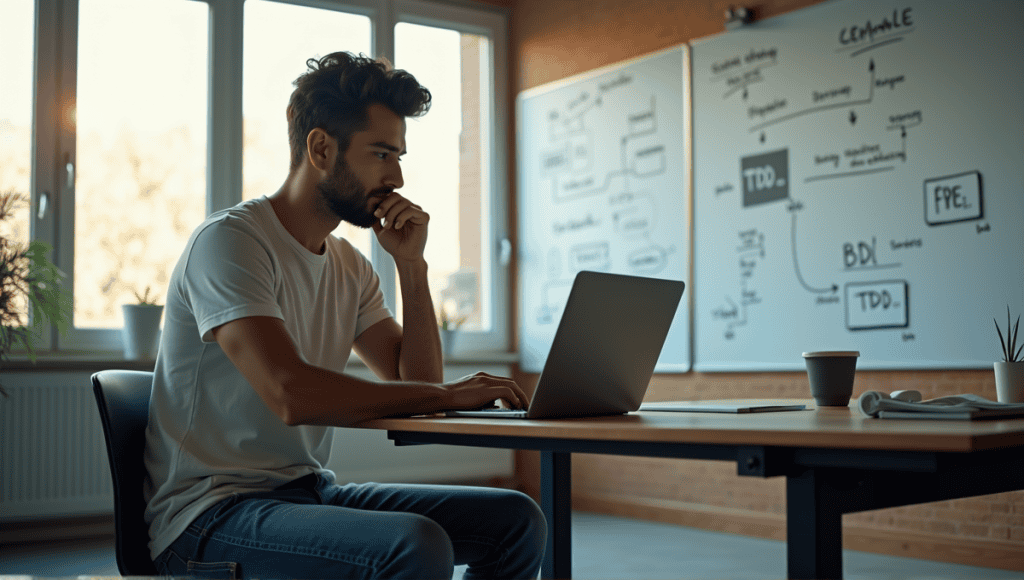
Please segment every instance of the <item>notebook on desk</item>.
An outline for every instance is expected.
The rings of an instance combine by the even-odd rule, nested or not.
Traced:
[[[754,413],[805,410],[807,405],[788,402],[765,400],[737,399],[732,400],[680,401],[672,401],[644,403],[640,408],[641,411],[701,412],[710,413]]]
[[[621,414],[637,410],[642,402],[683,293],[684,283],[679,281],[588,271],[581,271],[576,276],[529,407],[525,410],[491,409],[468,411],[448,411],[445,415],[459,417],[540,418],[576,417]]]

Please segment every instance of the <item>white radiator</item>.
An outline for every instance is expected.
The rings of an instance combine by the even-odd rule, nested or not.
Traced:
[[[5,373],[0,378],[9,395],[6,399],[0,397],[0,520],[19,520],[71,515],[107,514],[113,510],[113,493],[101,423],[89,382],[90,373]]]
[[[11,396],[0,399],[0,521],[17,521],[60,516],[91,515],[113,512],[113,492],[102,429],[90,381],[91,372],[33,373],[2,372],[0,381]],[[513,476],[513,453],[506,450],[465,448],[434,445],[396,448],[383,431],[338,429],[329,466],[337,475],[339,483],[365,481],[423,483],[476,480]],[[448,368],[449,379],[483,370],[495,374],[507,374],[507,367]],[[365,368],[353,367],[350,372],[369,375]]]

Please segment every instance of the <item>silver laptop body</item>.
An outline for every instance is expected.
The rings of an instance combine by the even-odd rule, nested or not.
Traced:
[[[621,414],[637,410],[642,402],[683,293],[685,283],[678,281],[581,270],[576,276],[528,411],[499,410],[449,411],[448,416],[469,417],[509,417],[542,418],[573,417]]]

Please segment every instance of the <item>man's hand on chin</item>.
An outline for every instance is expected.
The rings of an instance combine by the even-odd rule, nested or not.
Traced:
[[[400,194],[394,192],[379,203],[373,215],[381,221],[374,222],[372,226],[380,245],[397,261],[416,261],[422,259],[427,237],[429,216],[423,209]]]

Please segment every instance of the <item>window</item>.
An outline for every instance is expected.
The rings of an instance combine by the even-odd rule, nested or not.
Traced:
[[[421,195],[433,219],[428,253],[435,304],[452,303],[468,316],[464,329],[474,334],[473,351],[507,350],[507,275],[496,253],[505,235],[505,17],[498,9],[419,0],[39,0],[15,0],[0,7],[0,72],[5,83],[0,95],[0,186],[31,189],[33,204],[19,214],[19,232],[55,246],[54,261],[67,273],[74,298],[74,326],[70,333],[45,344],[61,350],[120,350],[121,305],[149,288],[163,300],[168,278],[192,230],[211,212],[276,191],[287,175],[288,149],[285,110],[294,79],[305,70],[305,59],[341,50],[386,56],[418,77],[435,94],[435,107],[424,119],[409,121],[406,189],[412,199]],[[393,264],[368,231],[343,226],[334,233],[347,238],[375,263],[388,304],[397,307],[397,282]],[[40,41],[33,73],[31,35],[22,32],[34,29]],[[32,94],[35,99],[36,120],[30,118]],[[33,4],[39,16],[32,27]]]
[[[481,55],[490,53],[486,38],[448,29],[401,22],[395,28],[396,66],[413,71],[419,81],[432,90],[433,98],[430,114],[409,122],[407,132],[408,156],[404,166],[405,179],[415,187],[409,195],[431,212],[430,239],[425,256],[430,266],[430,285],[435,304],[456,320],[464,320],[463,329],[476,330],[489,328],[491,321],[485,317],[479,290],[481,281],[481,246],[487,223],[482,193],[487,177],[482,171],[481,159],[486,152],[481,141],[481,130],[489,125],[489,119],[481,115],[481,102],[486,102],[481,90],[481,73],[488,73]]]
[[[32,74],[32,60],[24,55],[31,55],[33,50],[34,4],[31,0],[20,0],[0,4],[0,92],[0,193],[17,193],[22,201],[13,209],[12,216],[0,224],[0,236],[14,246],[25,247],[30,239],[29,200],[30,187],[32,104],[33,87]],[[23,300],[13,306],[24,324],[28,322],[28,302]]]
[[[30,190],[31,142],[33,82],[32,77],[33,62],[31,56],[33,52],[34,0],[13,0],[0,4],[0,89],[0,192],[17,192],[27,200],[14,212],[14,219],[9,219],[1,225],[0,235],[16,244],[25,245],[29,240],[29,206],[27,201]]]
[[[192,230],[204,220],[206,205],[206,127],[208,9],[204,4],[179,0],[81,0],[79,8],[77,81],[74,257],[74,324],[76,328],[108,328],[122,326],[121,304],[135,301],[148,290],[162,301],[169,277]]]
[[[395,66],[411,71],[433,94],[433,105],[427,116],[409,121],[407,132],[408,153],[404,167],[406,187],[431,214],[431,226],[426,258],[430,266],[430,287],[435,306],[446,310],[453,317],[464,320],[463,330],[472,334],[472,338],[455,343],[462,350],[503,350],[506,344],[506,276],[498,251],[506,235],[503,188],[505,182],[500,144],[504,142],[501,118],[504,84],[496,81],[505,77],[500,47],[504,46],[503,25],[496,21],[449,6],[439,15],[437,6],[418,1],[396,2],[397,22],[394,30]]]

